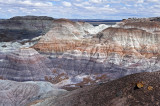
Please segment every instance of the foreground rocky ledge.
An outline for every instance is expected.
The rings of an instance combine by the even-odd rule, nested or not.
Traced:
[[[147,72],[149,73],[143,73],[135,74],[124,77],[117,80],[106,83],[100,84],[95,86],[91,86],[83,88],[70,92],[63,96],[56,98],[49,98],[34,105],[30,105],[33,106],[45,106],[43,105],[52,106],[125,106],[123,105],[127,106],[131,105],[136,106],[153,105],[157,106],[160,104],[160,100],[158,99],[160,95],[160,87],[159,89],[160,83],[159,85],[160,78],[159,76],[160,72],[151,72],[153,73]],[[140,84],[141,84],[141,86],[137,85]]]

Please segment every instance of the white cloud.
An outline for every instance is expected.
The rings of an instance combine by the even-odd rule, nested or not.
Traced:
[[[89,0],[89,2],[96,3],[102,3],[103,0]]]
[[[160,2],[159,0],[147,0],[147,2]]]
[[[54,5],[50,2],[49,2],[35,1],[37,0],[33,1],[29,0],[0,0],[0,3],[11,4],[16,4],[17,6],[21,5],[30,6],[42,6],[40,7],[47,6],[52,6]]]
[[[88,2],[84,2],[80,3],[74,3],[75,6],[80,7],[84,7],[88,5],[92,5]]]
[[[51,16],[55,18],[104,18],[110,18],[110,19],[130,17],[145,17],[156,16],[160,16],[160,10],[159,12],[160,4],[159,0],[0,0],[0,18],[5,17],[9,18],[10,17],[18,15],[42,15]]]
[[[69,2],[63,1],[62,3],[64,6],[71,7],[73,5]]]
[[[138,0],[137,3],[144,3],[144,0]]]
[[[106,5],[98,8],[94,6],[89,6],[83,7],[86,9],[90,11],[94,11],[94,14],[102,14],[106,13],[109,14],[116,13],[118,11],[114,8],[111,8],[110,5]]]
[[[157,8],[160,8],[160,5],[156,5],[153,7]]]
[[[85,6],[79,3],[74,3],[75,6],[79,7],[83,7]]]
[[[27,5],[34,6],[41,6],[39,7],[48,6],[52,6],[53,4],[49,2],[32,2],[29,0],[25,0],[27,1],[20,1],[16,3]]]
[[[90,3],[88,2],[84,2],[81,4],[86,5],[90,5]]]

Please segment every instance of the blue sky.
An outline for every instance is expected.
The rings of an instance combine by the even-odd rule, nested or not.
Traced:
[[[15,16],[33,15],[44,16],[50,16],[56,18],[61,18],[80,19],[122,19],[132,17],[151,17],[160,16],[160,0],[0,0],[0,18],[9,18]]]

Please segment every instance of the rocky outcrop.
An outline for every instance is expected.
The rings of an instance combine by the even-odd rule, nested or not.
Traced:
[[[79,23],[75,23],[70,21],[65,24],[66,23],[62,22],[67,20],[57,20],[58,22],[63,23],[63,25],[56,27],[49,31],[46,35],[41,38],[39,42],[35,45],[34,46],[35,49],[45,52],[64,52],[70,50],[74,50],[87,51],[90,53],[95,53],[91,50],[94,50],[97,46],[95,45],[100,45],[98,46],[101,50],[102,49],[106,48],[110,50],[106,51],[106,52],[110,51],[114,52],[118,52],[122,54],[122,52],[126,52],[126,50],[130,51],[131,53],[135,53],[135,55],[149,53],[149,57],[153,57],[153,54],[155,54],[159,53],[159,34],[155,34],[146,30],[144,30],[136,28],[125,28],[120,26],[120,28],[111,28],[113,27],[107,28],[99,33],[95,36],[86,36],[87,35],[91,34],[86,30],[88,26],[84,25],[79,25],[82,27],[76,28],[77,24],[81,24]],[[135,22],[131,22],[134,23],[131,25],[135,24]],[[84,30],[79,30],[81,29],[86,29]],[[139,53],[142,51],[144,53]],[[126,24],[130,22],[126,21],[127,22]],[[147,27],[147,25],[144,26]],[[112,46],[112,47],[109,46],[113,45]],[[81,35],[86,35],[84,36]]]
[[[47,33],[45,35],[40,41],[40,42],[44,41],[43,42],[47,41],[45,42],[50,42],[54,41],[55,37],[57,39],[66,40],[79,39],[87,36],[88,35],[95,34],[108,27],[107,25],[102,25],[104,26],[100,25],[99,27],[95,27],[92,25],[88,23],[84,22],[73,22],[69,20],[65,19],[58,19],[54,21],[53,24],[54,27]],[[97,30],[94,30],[95,29]]]
[[[78,24],[70,21],[67,21],[66,24],[62,21],[66,21],[66,20],[59,20],[62,25],[54,28],[41,38],[39,42],[32,47],[37,50],[44,53],[51,53],[50,56],[54,64],[54,67],[58,70],[62,70],[66,71],[70,79],[68,84],[76,84],[72,79],[78,79],[80,75],[81,82],[83,82],[83,78],[92,79],[96,78],[98,73],[101,76],[106,75],[106,80],[110,79],[114,79],[130,74],[147,71],[151,72],[156,71],[160,70],[159,63],[160,65],[159,58],[160,49],[158,45],[160,44],[159,39],[159,35],[148,31],[136,28],[126,28],[118,26],[114,28],[115,27],[110,27],[105,29],[98,33],[90,36],[89,35],[81,36],[82,34],[83,31],[85,35],[87,31],[77,29],[75,25]],[[64,30],[62,32],[59,28],[63,29],[64,25],[68,32]],[[75,34],[73,31],[80,32]],[[74,78],[70,76],[79,76]],[[90,83],[94,80],[87,82]],[[81,77],[86,76],[87,77]]]
[[[147,32],[156,33],[154,34],[159,34],[160,30],[160,22],[156,19],[158,18],[139,18],[137,19],[133,18],[129,18],[131,19],[123,20],[123,21],[119,23],[119,27],[124,28],[135,28],[143,30],[146,30]]]
[[[135,54],[137,56],[144,55],[142,56],[151,57],[156,56],[160,53],[160,49],[158,45],[160,44],[159,40],[160,38],[160,36],[156,34],[154,34],[147,32],[144,30],[137,29],[133,28],[126,29],[120,28],[107,28],[97,35],[98,38],[100,43],[103,43],[107,45],[107,44],[111,45],[111,44],[115,47],[119,47],[117,51],[123,53],[130,54],[128,55]],[[112,49],[114,49],[113,47]],[[116,50],[115,51],[116,53]]]
[[[77,46],[78,47],[83,48],[87,47],[88,44],[90,44],[90,39],[87,38],[92,38],[93,35],[99,32],[109,26],[103,25],[102,25],[95,27],[94,26],[84,22],[73,22],[69,20],[63,19],[59,19],[54,21],[54,27],[40,39],[38,43],[33,46],[33,48],[42,52],[64,52],[68,50],[75,50]],[[95,29],[97,30],[94,30]]]
[[[31,106],[42,106],[46,105],[51,106],[125,106],[131,105],[135,106],[154,105],[158,105],[160,104],[160,100],[158,99],[160,95],[159,91],[160,91],[159,85],[160,78],[159,76],[160,72],[154,72],[150,73],[145,73],[135,74],[124,77],[117,80],[102,84],[101,84],[94,86],[87,87],[73,91],[61,97],[57,98],[49,98],[44,101],[43,101]]]

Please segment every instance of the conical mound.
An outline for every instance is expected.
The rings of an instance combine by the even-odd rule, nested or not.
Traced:
[[[6,79],[18,81],[26,81],[33,80],[31,81],[38,80],[44,80],[44,77],[51,74],[51,69],[49,68],[51,64],[50,65],[50,60],[45,57],[40,55],[37,51],[31,48],[23,48],[13,52],[12,53],[6,54],[0,54],[0,76],[4,79]]]

